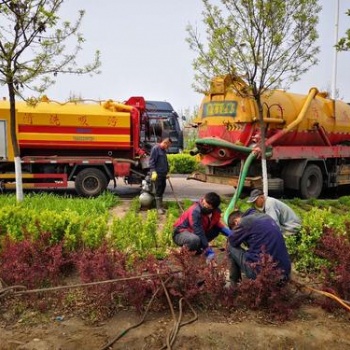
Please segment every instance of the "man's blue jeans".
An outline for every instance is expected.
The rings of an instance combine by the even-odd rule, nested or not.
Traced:
[[[230,279],[231,283],[235,284],[239,282],[242,278],[241,274],[244,273],[247,278],[254,279],[256,278],[256,274],[253,269],[249,266],[249,262],[246,261],[245,255],[246,251],[240,247],[233,247],[229,244],[229,261]]]
[[[187,231],[183,231],[179,233],[175,233],[173,236],[173,241],[179,246],[186,246],[190,251],[194,251],[201,252],[203,247],[202,246],[200,238],[197,235],[192,232]],[[219,228],[215,227],[210,232],[206,233],[206,237],[208,241],[209,242],[216,238],[220,233],[221,232]]]

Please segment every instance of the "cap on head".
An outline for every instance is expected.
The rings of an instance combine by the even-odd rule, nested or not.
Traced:
[[[258,189],[253,189],[255,190],[252,190],[249,197],[247,201],[249,203],[254,203],[258,198],[260,196],[264,194],[262,190]]]

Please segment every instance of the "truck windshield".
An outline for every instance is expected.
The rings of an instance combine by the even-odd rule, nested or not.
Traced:
[[[170,103],[159,101],[146,101],[146,126],[143,134],[144,140],[147,144],[151,146],[156,143],[167,137],[172,138],[172,144],[168,151],[170,153],[178,153],[182,151],[183,147],[183,134],[179,122],[177,113],[173,109]]]

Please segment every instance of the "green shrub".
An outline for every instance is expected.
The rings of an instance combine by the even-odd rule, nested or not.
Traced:
[[[341,216],[339,213],[334,214],[331,207],[325,208],[317,208],[315,206],[306,211],[300,211],[297,213],[301,216],[302,222],[302,229],[298,234],[286,237],[286,242],[288,250],[293,259],[295,270],[307,272],[317,272],[324,263],[324,259],[320,258],[315,252],[316,247],[323,234],[324,228],[332,228],[339,232],[344,232],[346,224],[348,220],[348,215],[345,211]],[[319,206],[323,201],[318,201]]]
[[[0,236],[3,237],[9,236],[13,241],[20,241],[29,236],[34,240],[44,233],[50,233],[50,244],[57,244],[63,240],[65,245],[70,249],[75,249],[80,246],[93,248],[99,246],[108,229],[107,225],[109,214],[109,208],[117,204],[120,199],[111,193],[106,193],[98,197],[89,199],[83,198],[64,197],[51,194],[31,194],[26,196],[23,202],[17,204],[14,195],[4,196],[0,196],[0,204],[2,208],[0,212]]]
[[[170,167],[170,173],[189,174],[199,169],[199,163],[196,157],[192,156],[189,154],[182,153],[180,154],[170,154],[168,155],[168,159]]]
[[[164,258],[173,245],[172,238],[173,223],[182,214],[177,202],[167,202],[167,219],[163,226],[159,226],[159,221],[155,210],[150,210],[142,215],[139,211],[139,203],[136,197],[132,202],[129,210],[123,218],[114,218],[109,226],[110,213],[109,209],[117,204],[119,200],[116,196],[110,193],[104,195],[92,199],[56,196],[52,194],[40,194],[28,195],[22,203],[17,204],[14,195],[8,195],[0,196],[0,236],[3,240],[6,236],[15,242],[30,238],[35,241],[44,233],[48,233],[50,237],[50,244],[54,245],[63,242],[64,247],[72,251],[81,248],[96,248],[103,244],[106,234],[110,231],[111,246],[132,256],[144,257],[149,254],[153,254],[156,258]],[[348,220],[348,209],[350,197],[343,197],[336,201],[326,200],[316,200],[308,201],[297,199],[286,201],[297,213],[302,218],[302,228],[299,234],[286,237],[288,250],[293,259],[294,265],[298,271],[317,272],[324,263],[323,259],[315,253],[315,248],[322,237],[324,228],[330,228],[340,233],[345,233]],[[189,159],[194,160],[191,156],[181,154],[171,156],[178,165]],[[245,200],[239,200],[237,205],[242,211],[249,207]],[[224,215],[229,202],[228,198],[223,198],[221,208]],[[213,244],[220,246],[225,245],[225,238],[220,236]],[[187,209],[193,202],[186,198],[182,203],[182,208]]]

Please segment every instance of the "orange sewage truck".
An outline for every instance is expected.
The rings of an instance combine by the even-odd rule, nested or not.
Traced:
[[[294,94],[280,90],[266,91],[261,98],[263,110],[263,126],[265,134],[265,142],[269,188],[282,191],[286,189],[294,191],[303,198],[318,198],[322,190],[350,184],[350,107],[346,102],[329,99],[327,93],[321,93],[315,88],[311,88],[308,95]],[[195,123],[198,129],[198,136],[195,149],[191,153],[198,155],[205,168],[205,172],[192,174],[191,179],[216,183],[224,183],[237,186],[244,163],[252,152],[259,152],[262,148],[261,124],[256,100],[247,93],[248,87],[242,79],[229,76],[221,76],[213,79],[209,91],[204,97]],[[261,162],[258,156],[249,167],[244,179],[244,186],[249,188],[262,187]]]
[[[140,184],[149,171],[148,162],[150,149],[157,140],[167,136],[171,133],[176,136],[176,130],[163,127],[162,116],[153,108],[149,117],[144,97],[131,97],[127,102],[121,103],[110,100],[102,102],[88,103],[83,101],[77,102],[57,103],[47,99],[36,104],[32,105],[22,102],[16,102],[16,133],[20,150],[23,184],[23,188],[68,188],[68,181],[73,181],[76,190],[79,195],[90,197],[98,195],[106,189],[108,184],[112,180],[116,186],[116,178],[123,177],[127,184]],[[9,101],[0,101],[0,188],[3,190],[15,188],[15,175],[14,158],[10,128],[11,124]],[[152,127],[155,123],[157,127],[152,133]]]

